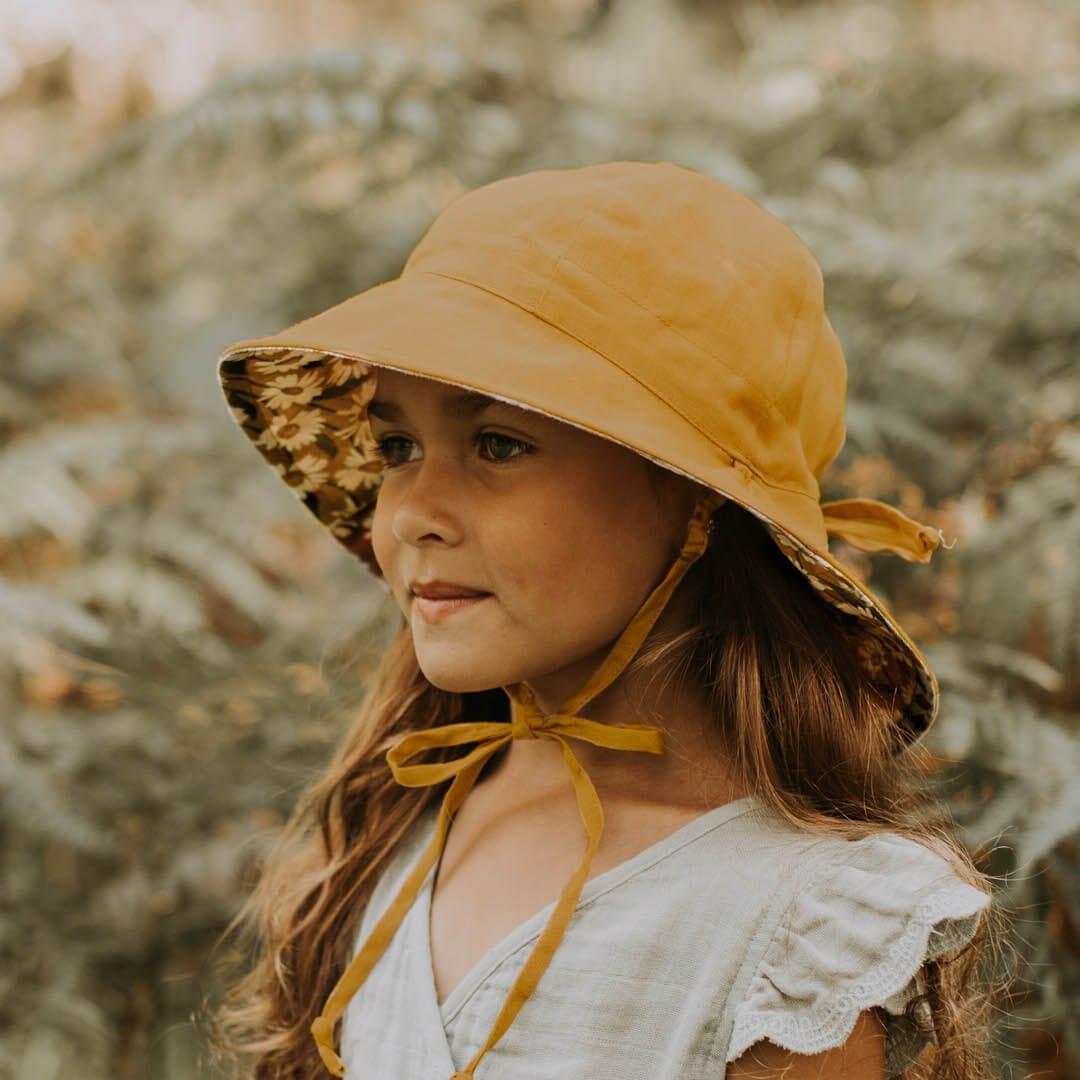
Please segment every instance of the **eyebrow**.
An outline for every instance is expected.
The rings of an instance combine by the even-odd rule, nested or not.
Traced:
[[[498,403],[497,399],[478,392],[469,392],[443,400],[443,411],[446,415],[454,417],[467,417],[475,415],[487,408]],[[389,421],[401,420],[405,418],[403,410],[395,403],[372,398],[368,403],[367,410],[370,415]]]

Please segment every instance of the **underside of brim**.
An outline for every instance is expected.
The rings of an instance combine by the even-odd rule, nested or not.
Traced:
[[[377,368],[358,359],[299,349],[263,347],[230,354],[219,363],[219,377],[228,405],[248,438],[299,499],[345,548],[361,559],[376,577],[382,576],[371,545],[371,518],[383,474],[368,422],[367,405],[374,392]]]

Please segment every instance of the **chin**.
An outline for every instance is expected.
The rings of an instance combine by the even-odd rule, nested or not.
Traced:
[[[441,690],[451,693],[472,693],[500,687],[516,680],[510,679],[502,679],[495,675],[479,672],[465,664],[442,663],[426,664],[418,652],[418,663],[422,673],[431,684]]]

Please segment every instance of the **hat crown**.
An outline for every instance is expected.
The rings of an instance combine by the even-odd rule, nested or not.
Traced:
[[[409,256],[401,274],[436,273],[483,288],[561,328],[631,374],[690,421],[722,450],[749,465],[763,480],[819,499],[818,479],[843,446],[847,368],[842,349],[825,313],[823,276],[814,255],[790,227],[746,195],[715,178],[670,162],[614,161],[574,168],[538,170],[497,180],[456,197],[437,216]]]

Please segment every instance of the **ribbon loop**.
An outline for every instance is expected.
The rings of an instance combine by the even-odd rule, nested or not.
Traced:
[[[468,742],[479,742],[482,750],[488,743],[505,741],[511,737],[506,724],[501,722],[468,722],[440,726],[406,734],[386,752],[385,757],[396,780],[404,786],[413,787],[436,784],[459,774],[476,760],[477,750],[448,762],[407,765],[408,759],[423,751],[434,747],[459,745]]]
[[[549,727],[551,733],[572,736],[595,745],[613,749],[621,749],[658,754],[663,753],[663,733],[661,729],[645,725],[604,723],[577,716],[573,717],[559,716]]]
[[[827,534],[840,536],[854,546],[869,552],[889,551],[909,561],[928,562],[938,546],[944,543],[944,536],[940,529],[914,520],[895,507],[875,499],[858,497],[821,503]]]

